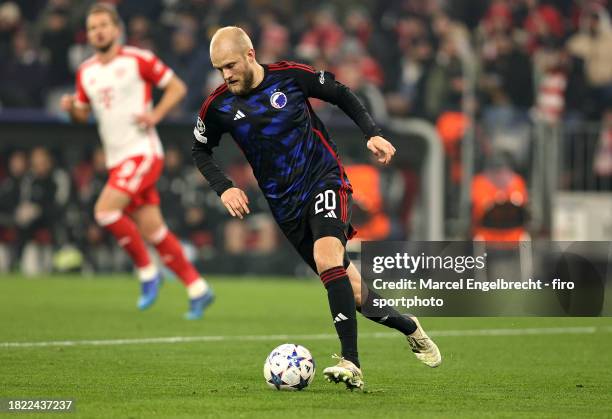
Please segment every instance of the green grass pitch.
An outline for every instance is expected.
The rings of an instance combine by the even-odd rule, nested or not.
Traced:
[[[323,288],[316,280],[283,280],[248,278],[212,278],[218,299],[202,321],[190,322],[181,319],[187,304],[185,292],[178,283],[166,282],[156,306],[142,313],[134,308],[139,286],[127,277],[101,277],[94,279],[55,277],[29,280],[17,277],[0,277],[0,398],[75,398],[77,412],[50,415],[87,418],[214,417],[250,418],[333,417],[429,418],[434,417],[534,417],[541,418],[612,417],[612,318],[428,318],[421,321],[437,342],[445,360],[437,370],[428,368],[414,359],[401,335],[391,336],[390,330],[360,318],[360,352],[366,387],[364,392],[351,392],[323,380],[321,371],[334,361],[329,357],[338,350]],[[317,364],[317,374],[311,386],[302,392],[277,392],[266,387],[262,374],[263,361],[271,349],[287,340],[309,347]],[[216,336],[207,340],[169,343],[87,344],[36,347],[10,346],[6,342],[33,342],[135,339]],[[516,335],[503,330],[497,335],[477,335],[480,329],[513,329]],[[26,414],[0,414],[13,417],[33,417]],[[292,335],[286,338],[272,335]]]

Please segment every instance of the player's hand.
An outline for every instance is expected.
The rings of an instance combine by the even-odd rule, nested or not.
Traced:
[[[251,213],[248,206],[249,202],[248,198],[244,192],[238,188],[234,187],[225,191],[221,196],[221,200],[224,205],[232,216],[242,219],[248,214]]]
[[[376,157],[379,163],[386,165],[390,162],[396,151],[395,147],[387,140],[380,136],[371,137],[367,143],[367,147]]]
[[[62,110],[66,112],[70,112],[73,108],[75,99],[75,96],[71,94],[63,94],[60,100],[60,106]]]
[[[152,112],[147,112],[147,113],[136,115],[135,119],[137,124],[143,129],[148,129],[154,127],[161,120]]]

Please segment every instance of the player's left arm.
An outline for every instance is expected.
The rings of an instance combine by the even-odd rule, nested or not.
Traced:
[[[138,60],[139,71],[142,78],[147,82],[163,90],[164,92],[160,100],[154,108],[149,112],[145,112],[136,116],[137,123],[146,128],[154,126],[158,123],[185,97],[187,90],[185,83],[164,63],[154,54],[148,51],[141,54]]]
[[[187,90],[185,83],[177,76],[173,75],[166,86],[164,88],[164,92],[160,100],[152,111],[141,114],[136,116],[137,122],[145,127],[152,127],[156,125],[185,97]]]
[[[346,86],[336,80],[332,73],[321,71],[315,72],[308,69],[303,70],[298,70],[298,78],[303,89],[308,96],[320,99],[333,104],[337,106],[356,123],[364,134],[367,140],[367,148],[376,156],[379,163],[388,165],[396,151],[395,147],[381,135],[381,130],[358,97]]]

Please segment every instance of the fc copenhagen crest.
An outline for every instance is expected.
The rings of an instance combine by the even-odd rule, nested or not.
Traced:
[[[283,92],[277,91],[272,94],[270,98],[270,102],[273,107],[277,109],[281,109],[285,107],[288,101],[286,96]]]

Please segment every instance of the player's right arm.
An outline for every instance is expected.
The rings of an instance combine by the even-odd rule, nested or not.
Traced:
[[[204,177],[208,182],[213,190],[217,193],[225,207],[232,216],[241,218],[250,213],[248,205],[249,201],[244,191],[234,186],[232,182],[219,167],[213,157],[213,148],[219,144],[221,136],[224,130],[220,123],[216,121],[213,114],[214,110],[209,109],[212,99],[209,98],[202,106],[193,133],[194,137],[194,141],[192,149],[192,157],[197,167]]]
[[[76,80],[76,92],[73,94],[66,94],[62,96],[60,103],[62,110],[68,113],[73,122],[85,123],[88,120],[91,110],[89,98],[83,86],[81,79],[81,69],[78,70]]]
[[[77,106],[75,102],[76,102],[75,95],[71,94],[66,94],[61,97],[60,105],[62,110],[68,113],[72,121],[75,122],[84,123],[88,121],[91,110],[90,105],[81,106]]]

